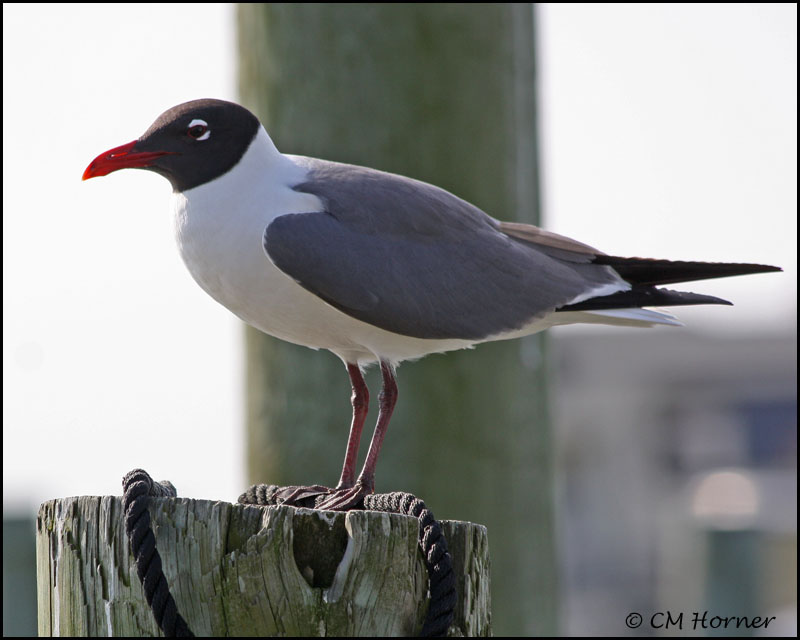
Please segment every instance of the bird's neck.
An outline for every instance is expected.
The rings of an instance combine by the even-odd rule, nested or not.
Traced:
[[[262,251],[261,238],[267,225],[278,215],[323,210],[323,205],[316,196],[292,189],[307,179],[308,170],[279,152],[262,126],[247,150],[235,167],[216,179],[184,192],[174,194],[177,228],[179,235],[203,236],[247,234],[249,242],[254,242],[258,251]]]

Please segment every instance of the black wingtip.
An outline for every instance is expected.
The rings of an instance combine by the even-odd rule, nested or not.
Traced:
[[[771,265],[753,264],[743,264],[740,266],[747,267],[752,267],[752,271],[748,271],[748,273],[758,273],[779,272],[783,272],[783,269],[780,267]]]
[[[783,272],[782,268],[776,266],[750,263],[697,262],[639,258],[626,258],[603,255],[597,255],[592,262],[609,266],[619,273],[626,281],[634,285],[655,286],[709,279],[774,272]]]

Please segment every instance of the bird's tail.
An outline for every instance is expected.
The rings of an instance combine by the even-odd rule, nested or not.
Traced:
[[[605,325],[646,328],[659,325],[678,326],[684,326],[682,322],[673,315],[663,310],[634,308],[626,309],[610,309],[594,311],[571,311],[554,314],[550,319],[553,325],[572,324],[600,324]]]
[[[717,297],[656,287],[659,285],[749,274],[782,271],[779,267],[758,264],[693,262],[637,258],[624,258],[599,254],[592,260],[593,264],[608,266],[618,273],[622,279],[632,285],[630,289],[588,299],[559,308],[558,312],[588,312],[582,314],[583,322],[599,322],[605,324],[632,324],[642,326],[657,324],[682,324],[671,314],[644,309],[640,307],[664,307],[715,304],[732,305],[729,301]]]

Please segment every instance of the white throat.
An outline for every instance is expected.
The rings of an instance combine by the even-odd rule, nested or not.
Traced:
[[[207,293],[247,322],[258,326],[258,319],[263,316],[263,301],[256,300],[270,278],[288,279],[274,267],[263,250],[262,240],[265,229],[274,218],[283,214],[321,211],[324,207],[316,196],[296,191],[291,187],[304,181],[307,171],[279,152],[262,126],[246,152],[234,168],[212,181],[181,193],[173,194],[174,227],[180,253],[192,276]]]

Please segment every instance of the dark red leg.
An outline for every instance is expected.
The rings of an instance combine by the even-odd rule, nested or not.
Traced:
[[[351,399],[353,410],[353,414],[344,463],[339,482],[336,489],[349,489],[355,485],[355,468],[362,430],[368,412],[369,398],[369,392],[358,365],[347,363],[347,369],[350,377],[352,389]]]
[[[379,416],[364,466],[357,482],[363,484],[369,489],[368,493],[374,492],[375,470],[378,458],[398,396],[398,390],[394,371],[391,365],[381,361],[381,368],[383,379],[383,387],[379,397]]]
[[[353,487],[343,491],[339,490],[315,506],[319,509],[346,510],[358,506],[365,496],[374,492],[375,472],[378,457],[398,396],[398,392],[394,370],[388,363],[381,361],[381,369],[383,380],[383,387],[379,397],[379,413],[376,426],[364,466]],[[348,443],[348,456],[351,449]]]

